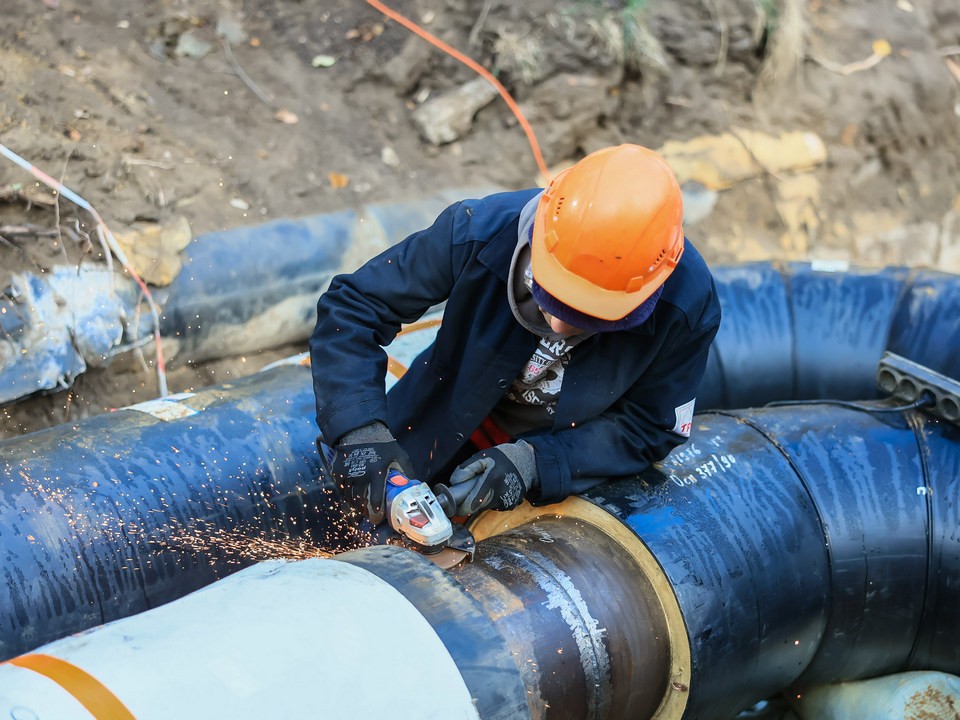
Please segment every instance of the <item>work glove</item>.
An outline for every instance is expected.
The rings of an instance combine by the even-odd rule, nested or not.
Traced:
[[[457,468],[450,476],[451,491],[457,500],[457,515],[469,516],[483,509],[509,510],[518,506],[526,495],[538,482],[534,448],[522,440],[512,443],[500,444],[477,453]],[[470,483],[469,490],[464,489]]]
[[[339,490],[341,499],[357,512],[367,517],[375,524],[382,522],[385,514],[386,477],[390,469],[395,469],[409,477],[414,477],[410,473],[411,463],[408,456],[383,423],[375,422],[345,434],[333,447],[334,455],[329,467],[330,473]]]

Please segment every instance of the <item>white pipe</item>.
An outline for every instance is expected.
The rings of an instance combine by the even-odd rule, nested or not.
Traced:
[[[472,698],[453,659],[429,623],[407,599],[386,582],[361,567],[333,560],[313,559],[296,562],[270,561],[258,564],[170,604],[44,646],[33,653],[62,660],[55,680],[33,669],[8,663],[0,665],[0,716],[24,720],[118,720],[123,715],[106,709],[120,702],[136,720],[188,720],[192,718],[244,720],[387,718],[394,720],[480,720]],[[80,684],[101,703],[93,713],[83,707],[71,666],[85,672],[91,679]],[[11,661],[29,664],[31,655]]]

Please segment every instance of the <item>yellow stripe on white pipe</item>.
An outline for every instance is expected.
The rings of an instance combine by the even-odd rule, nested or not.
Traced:
[[[97,720],[136,720],[127,708],[106,688],[98,680],[81,669],[62,659],[42,654],[27,654],[8,661],[9,664],[35,673],[55,684],[64,692],[78,702]]]
[[[404,326],[387,349],[389,351],[385,387],[388,391],[403,376],[414,359],[434,341],[442,321],[442,313],[432,313],[419,321]],[[263,367],[260,372],[279,366],[294,365],[310,365],[310,353],[301,354],[273,362]]]
[[[0,666],[0,717],[70,720],[149,720],[229,718],[237,720],[388,717],[394,720],[479,720],[472,698],[453,659],[428,622],[410,602],[385,581],[357,566],[332,560],[312,559],[296,562],[270,561],[258,564],[167,605],[44,646],[36,652],[81,671],[102,687],[100,698],[115,698],[114,714],[93,714],[69,683],[59,683],[38,672],[19,666],[20,658]]]
[[[442,314],[433,313],[416,322],[404,326],[400,332],[388,348],[388,362],[385,386],[388,390],[404,375],[414,359],[434,341],[442,321]]]

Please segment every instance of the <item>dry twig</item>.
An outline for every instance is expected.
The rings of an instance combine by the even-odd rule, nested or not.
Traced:
[[[716,0],[707,0],[716,18],[720,35],[720,44],[717,61],[715,68],[715,74],[718,76],[722,75],[726,64],[729,45],[729,34],[727,24],[717,3]]]
[[[175,166],[147,159],[134,158],[127,156],[123,156],[122,161],[124,164],[132,166],[145,166],[167,170],[173,170]]]
[[[784,182],[784,178],[777,173],[760,160],[747,141],[739,132],[736,128],[731,128],[729,131],[737,140],[748,154],[750,155],[751,159],[764,173],[780,182]]]
[[[950,57],[944,57],[945,62],[948,70],[956,81],[960,84],[960,63]]]
[[[879,64],[885,56],[877,53],[874,53],[863,60],[845,64],[840,64],[811,55],[807,55],[812,61],[829,71],[846,76],[872,68]]]
[[[269,106],[273,107],[273,98],[262,91],[243,69],[233,55],[229,41],[222,38],[221,41],[225,54],[235,73],[260,100]]]
[[[67,256],[63,241],[60,224],[60,193],[55,191],[54,216],[54,228],[57,239],[57,243],[65,260],[67,260]],[[63,185],[69,161],[72,154],[72,148],[64,161],[63,169],[59,181],[61,185]],[[84,255],[81,255],[77,267],[78,276]]]
[[[0,234],[12,237],[24,236],[39,237],[51,237],[56,235],[56,231],[36,225],[28,224],[23,224],[19,225],[8,225],[0,226]]]
[[[492,5],[492,0],[485,0],[484,4],[479,15],[468,36],[468,44],[471,46],[476,46],[478,42],[480,34],[482,30]]]

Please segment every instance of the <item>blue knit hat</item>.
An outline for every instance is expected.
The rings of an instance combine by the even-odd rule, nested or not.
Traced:
[[[609,332],[636,328],[646,321],[652,314],[663,289],[662,285],[655,290],[653,294],[638,307],[623,318],[612,321],[599,319],[581,312],[566,305],[548,293],[533,279],[530,289],[537,304],[546,312],[562,321],[579,329],[590,332]]]
[[[588,315],[565,304],[550,294],[539,285],[531,275],[525,278],[526,283],[539,307],[554,317],[578,329],[589,332],[609,332],[636,328],[645,322],[652,314],[663,290],[663,285],[657,288],[650,297],[639,306],[624,317],[614,321],[604,320]],[[527,239],[529,245],[532,241],[533,223],[531,221]]]

